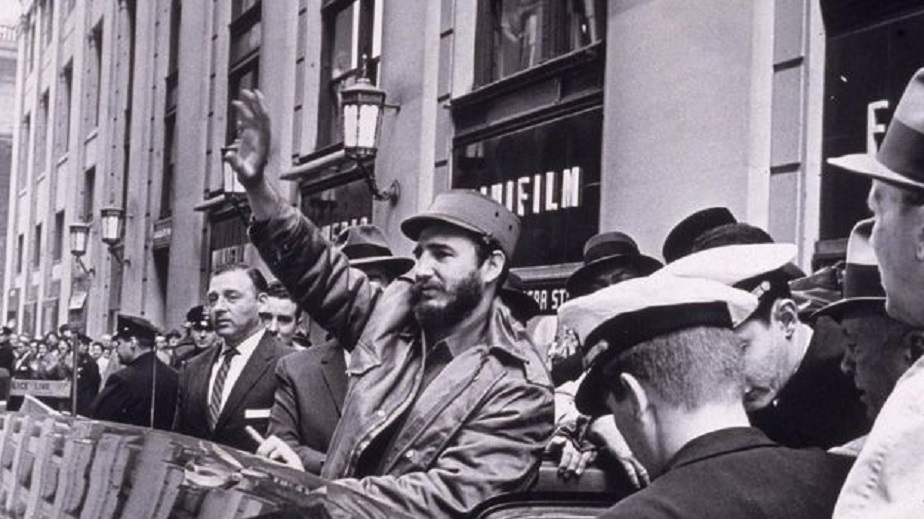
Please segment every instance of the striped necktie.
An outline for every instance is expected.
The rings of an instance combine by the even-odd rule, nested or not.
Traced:
[[[221,411],[223,387],[229,370],[232,359],[239,352],[234,348],[226,348],[221,355],[222,359],[211,391],[209,402],[209,426],[214,430],[216,424]]]

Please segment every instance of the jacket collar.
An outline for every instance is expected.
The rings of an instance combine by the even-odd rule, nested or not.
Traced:
[[[664,471],[665,473],[680,467],[733,452],[748,450],[761,447],[778,447],[778,445],[767,438],[763,432],[753,427],[732,427],[711,432],[695,438],[682,447],[671,459],[667,464]]]

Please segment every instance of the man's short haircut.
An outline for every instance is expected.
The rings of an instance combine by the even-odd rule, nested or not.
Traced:
[[[268,296],[280,299],[287,299],[295,301],[284,285],[278,280],[274,280],[273,282],[270,282],[267,288],[266,293]]]
[[[211,276],[213,278],[219,275],[235,271],[242,271],[246,273],[253,283],[257,294],[266,293],[268,288],[268,284],[266,278],[259,269],[250,267],[249,265],[242,263],[230,263],[219,266],[213,269]]]
[[[617,356],[605,369],[609,387],[617,399],[625,398],[625,389],[619,381],[619,373],[628,373],[651,386],[666,403],[688,410],[693,410],[710,403],[741,401],[743,393],[742,350],[739,338],[729,329],[701,326],[668,333],[639,344]]]

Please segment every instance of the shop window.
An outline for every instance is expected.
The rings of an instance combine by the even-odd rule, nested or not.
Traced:
[[[165,133],[163,163],[163,171],[161,191],[160,218],[165,218],[169,217],[173,214],[174,186],[174,179],[176,163],[177,143],[176,116],[175,111],[165,118]]]
[[[362,74],[365,57],[366,72],[373,84],[377,83],[381,49],[383,0],[352,0],[346,1],[330,0],[323,6],[324,33],[319,114],[318,149],[338,143],[342,140],[339,100],[339,93],[342,89],[354,84]]]
[[[850,154],[876,151],[907,83],[917,69],[924,67],[924,9],[917,3],[902,0],[890,2],[852,3],[846,6],[839,2],[828,1],[822,2],[827,32],[825,48],[824,116],[822,142],[822,165],[819,236],[822,241],[836,245],[835,241],[848,237],[855,222],[870,215],[866,202],[870,184],[869,178],[844,174],[826,162],[830,158]],[[821,256],[824,243],[816,251]],[[837,252],[843,255],[842,243]]]
[[[33,150],[34,166],[34,174],[36,179],[45,174],[46,158],[46,147],[48,128],[49,104],[49,92],[46,90],[41,97],[39,106],[38,123],[36,128],[35,141],[35,145]]]
[[[543,63],[553,58],[593,44],[603,39],[605,18],[603,0],[481,0],[479,17],[478,42],[478,84],[482,85],[505,78]]]
[[[230,102],[240,97],[241,90],[246,89],[250,90],[259,88],[259,57],[262,38],[262,5],[260,0],[233,0],[232,5],[232,20],[230,28],[229,79],[226,142],[231,143],[236,137],[236,113]]]
[[[94,216],[95,190],[95,168],[90,168],[85,172],[84,177],[83,195],[82,200],[81,214],[84,222],[88,222],[92,221]]]
[[[90,128],[97,128],[99,121],[101,108],[102,72],[102,58],[103,36],[102,22],[91,31],[90,39],[88,37],[89,54],[87,73],[87,86],[86,109],[91,118],[90,123]]]
[[[65,216],[64,211],[58,211],[55,215],[53,243],[53,262],[59,262],[62,258],[64,244],[65,224]]]
[[[35,226],[35,230],[33,246],[33,251],[32,266],[37,269],[40,265],[42,256],[42,224],[38,224]]]
[[[60,76],[60,80],[58,94],[58,112],[55,119],[57,124],[55,139],[55,148],[56,156],[62,155],[68,151],[71,123],[71,103],[73,79],[73,65],[70,61],[62,70]]]
[[[28,175],[29,153],[29,143],[31,136],[31,115],[27,114],[23,119],[22,128],[19,138],[19,153],[18,160],[19,168],[17,178],[17,189],[21,191],[26,187]]]
[[[29,19],[28,25],[25,31],[25,43],[26,41],[25,50],[26,53],[25,60],[28,67],[28,72],[32,71],[34,67],[35,51],[35,23],[31,16]]]
[[[17,241],[16,271],[18,274],[22,272],[23,268],[25,243],[25,238],[23,234],[19,234]]]
[[[46,0],[42,6],[42,30],[45,49],[49,46],[52,40],[53,22],[54,4],[54,0]]]

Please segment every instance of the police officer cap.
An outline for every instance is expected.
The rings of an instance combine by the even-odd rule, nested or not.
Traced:
[[[186,322],[188,327],[198,330],[211,330],[212,328],[211,324],[205,312],[203,305],[197,305],[189,310],[186,315]]]
[[[428,209],[424,212],[406,219],[401,224],[401,230],[408,238],[417,241],[421,232],[426,226],[436,223],[447,223],[489,238],[495,240],[510,261],[513,257],[521,228],[521,223],[519,217],[493,199],[477,191],[465,189],[453,189],[437,195]]]
[[[143,344],[152,345],[159,330],[152,323],[143,317],[125,314],[119,314],[117,320],[117,330],[114,338],[121,340],[126,340],[133,337]]]
[[[606,415],[605,397],[608,385],[605,370],[618,355],[642,343],[668,333],[701,326],[735,328],[756,310],[758,302],[754,295],[712,280],[669,276],[660,272],[648,277],[632,279],[605,288],[586,296],[570,300],[558,310],[561,324],[575,331],[580,339],[582,360],[586,374],[576,394],[575,402],[579,411],[590,416]]]

